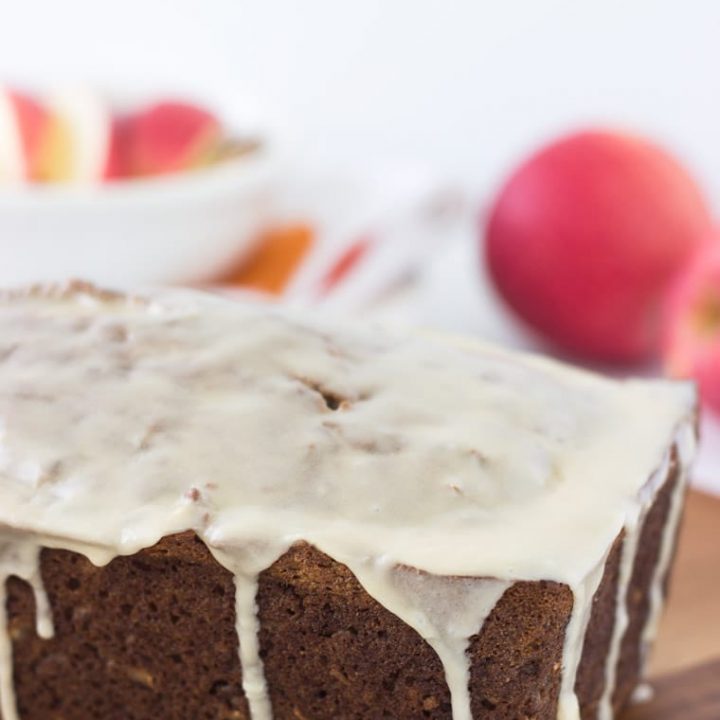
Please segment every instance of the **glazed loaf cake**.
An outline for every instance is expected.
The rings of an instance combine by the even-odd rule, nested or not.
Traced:
[[[615,382],[536,357],[515,355],[472,342],[321,327],[298,317],[192,293],[168,291],[141,298],[107,293],[78,284],[6,294],[0,303],[0,499],[1,562],[0,705],[3,720],[315,720],[376,719],[611,720],[629,699],[643,671],[663,601],[695,438],[693,389],[683,384],[643,381]]]

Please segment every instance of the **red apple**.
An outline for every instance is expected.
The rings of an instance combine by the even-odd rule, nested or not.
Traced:
[[[48,129],[49,119],[48,113],[42,105],[29,96],[10,89],[0,89],[0,177],[14,181],[24,181],[36,178],[43,139]]]
[[[664,367],[669,375],[680,378],[693,378],[698,381],[703,402],[720,413],[720,238],[701,250],[677,278],[669,292],[665,307],[663,345]]]
[[[662,296],[678,269],[701,244],[710,226],[709,212],[700,191],[686,170],[662,149],[638,137],[603,131],[587,131],[564,137],[538,152],[513,173],[493,204],[486,230],[486,254],[490,272],[501,295],[522,318],[557,346],[590,359],[607,362],[630,362],[648,359],[659,351]]]
[[[134,175],[152,175],[176,172],[197,167],[210,161],[218,147],[222,134],[220,122],[211,112],[192,104],[174,101],[158,102],[135,115],[129,121],[129,164]]]

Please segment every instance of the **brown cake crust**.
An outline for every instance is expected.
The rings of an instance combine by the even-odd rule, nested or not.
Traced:
[[[488,617],[480,633],[472,638],[470,644],[471,668],[470,688],[472,713],[475,718],[491,717],[506,720],[529,717],[535,720],[555,720],[561,679],[562,657],[566,627],[572,613],[573,597],[571,590],[565,585],[552,582],[517,582],[507,590]]]
[[[118,557],[106,566],[97,568],[81,555],[63,550],[42,550],[41,563],[42,576],[53,612],[55,638],[43,641],[35,634],[34,597],[28,585],[14,577],[8,582],[8,608],[14,657],[16,697],[22,720],[149,720],[156,717],[165,720],[239,720],[249,717],[242,689],[237,637],[234,631],[234,586],[232,574],[217,564],[203,543],[191,532],[163,539],[159,544],[128,557]]]
[[[432,649],[415,631],[369,596],[348,569],[306,543],[295,546],[260,576],[258,597],[261,651],[275,717],[314,720],[318,718],[337,718],[354,719],[399,717],[400,707],[411,718],[450,718],[450,698],[440,661]]]
[[[277,718],[338,718],[358,720],[369,718],[451,718],[450,698],[440,662],[431,647],[407,625],[368,596],[348,569],[306,544],[296,546],[261,576],[259,594],[261,648],[274,711]],[[472,711],[477,718],[490,714],[499,719],[524,717],[551,720],[556,711],[565,628],[572,612],[573,598],[568,587],[554,582],[518,582],[506,591],[486,621],[481,632],[470,640]]]
[[[119,557],[100,569],[75,552],[45,549],[41,556],[41,571],[53,612],[56,638],[44,641],[35,634],[34,599],[28,584],[13,577],[8,583],[8,610],[14,652],[16,689],[21,720],[210,720],[245,720],[250,717],[242,689],[235,624],[233,579],[193,533],[181,533],[129,557]],[[450,698],[438,656],[412,629],[370,597],[348,569],[307,544],[298,544],[260,575],[258,597],[261,649],[276,720],[451,719]],[[569,587],[551,582],[519,582],[505,592],[478,635],[470,638],[472,711],[475,718],[553,720],[557,709],[565,628],[572,612],[573,597]],[[630,589],[630,627],[622,649],[617,707],[626,700],[636,682],[639,665],[638,637],[648,610],[647,595],[677,474],[676,469],[657,497],[645,524]],[[618,538],[611,552],[596,596],[576,686],[584,720],[592,719],[604,685],[604,660],[612,632],[622,538]]]
[[[615,618],[622,552],[624,548],[625,536],[624,531],[616,540],[608,557],[600,585],[593,598],[592,612],[587,631],[575,686],[579,701],[582,720],[596,720],[598,708],[606,683],[606,658],[610,649],[616,620]]]

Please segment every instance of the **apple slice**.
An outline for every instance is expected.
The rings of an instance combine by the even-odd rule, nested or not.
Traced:
[[[215,157],[223,135],[220,122],[212,113],[196,105],[178,101],[163,101],[150,106],[130,118],[129,141],[129,165],[134,175],[151,175],[171,173],[198,167],[211,162]]]
[[[668,294],[664,317],[663,352],[665,369],[670,376],[678,378],[693,378],[698,382],[703,403],[720,413],[720,237],[713,242],[695,256],[679,276]]]
[[[16,184],[21,182],[25,179],[26,173],[22,142],[13,101],[10,94],[3,90],[0,94],[0,182]]]
[[[41,104],[26,95],[10,89],[0,89],[0,181],[19,182],[35,179],[37,172],[43,139],[48,127],[48,114]]]
[[[38,165],[38,179],[47,182],[93,183],[107,179],[110,174],[117,172],[117,157],[114,148],[116,126],[107,107],[100,97],[84,90],[74,90],[57,94],[51,99],[49,129],[45,136]]]
[[[129,146],[131,126],[130,118],[124,114],[111,119],[110,132],[103,178],[107,181],[122,179],[131,176],[131,169],[129,165]]]

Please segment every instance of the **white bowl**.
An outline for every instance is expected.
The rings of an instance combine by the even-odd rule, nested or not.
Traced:
[[[33,282],[81,278],[111,286],[190,282],[210,279],[248,251],[262,226],[268,221],[272,192],[279,178],[276,162],[270,151],[261,149],[251,154],[222,162],[205,169],[148,179],[120,181],[91,187],[34,185],[17,188],[0,188],[0,286],[14,286]]]

